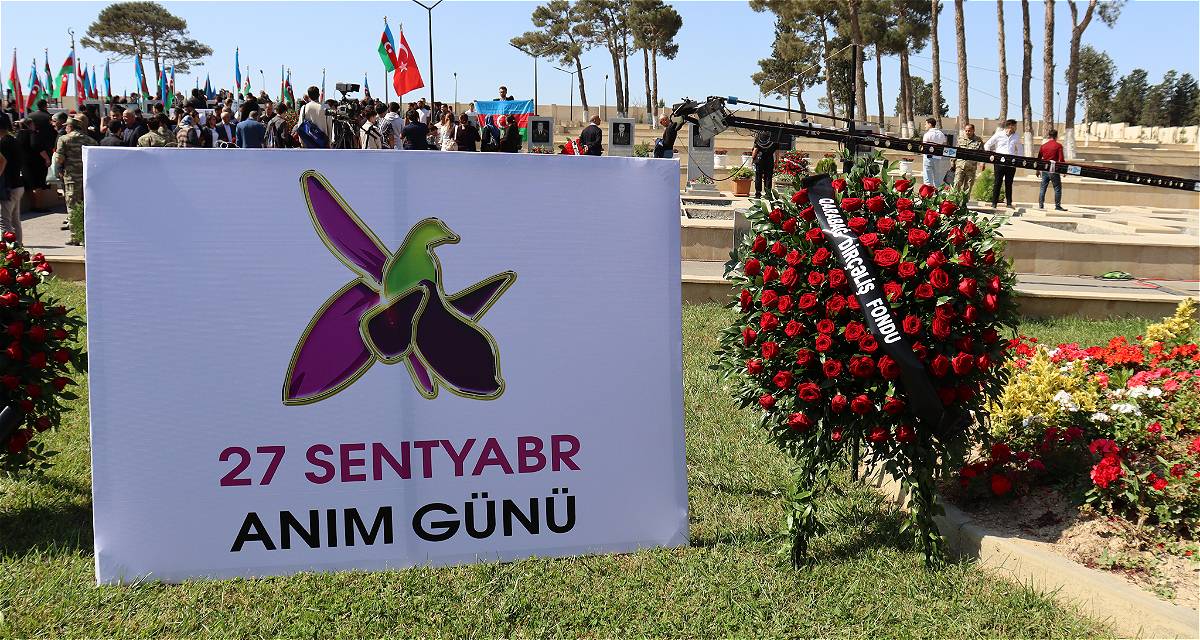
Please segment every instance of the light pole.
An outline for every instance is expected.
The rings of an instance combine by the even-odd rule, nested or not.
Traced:
[[[537,61],[539,56],[535,55],[516,45],[509,42],[509,45],[526,54],[534,58],[534,90],[535,116],[537,112],[538,100],[538,84]]]
[[[568,73],[570,77],[569,83],[570,97],[569,118],[573,118],[573,97],[574,81],[573,77],[577,71],[569,71],[556,67],[552,67],[555,69],[565,73]],[[579,70],[580,71],[590,68],[591,64]]]
[[[431,104],[435,101],[434,92],[434,76],[433,63],[432,40],[432,10],[439,5],[442,0],[438,0],[431,5],[425,5],[419,0],[412,0],[427,10],[429,30],[429,55],[430,59],[429,72],[430,102]]]
[[[604,96],[604,118],[607,122],[607,84],[609,77],[608,73],[605,75]]]
[[[264,74],[262,69],[260,69],[260,76],[262,79],[262,85],[264,91],[266,86],[265,78],[265,74]]]
[[[455,104],[454,110],[457,114],[458,110],[457,87],[457,72],[454,72],[453,75],[454,76],[455,88],[454,100]]]

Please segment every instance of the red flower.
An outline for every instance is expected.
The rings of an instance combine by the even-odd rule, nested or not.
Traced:
[[[978,227],[971,221],[967,221],[964,226],[964,230],[965,230],[967,234],[973,237],[980,235],[980,231]]]
[[[1114,456],[1105,456],[1098,464],[1093,467],[1090,476],[1096,486],[1106,489],[1109,483],[1124,475],[1124,471],[1118,458]]]
[[[895,220],[888,218],[881,218],[876,224],[878,231],[884,233],[889,233],[893,231],[896,224]]]
[[[768,289],[763,292],[760,298],[760,301],[763,307],[769,307],[775,304],[778,300],[779,296],[773,291]]]
[[[818,385],[810,382],[801,384],[797,386],[798,396],[802,401],[813,402],[820,401],[822,396],[820,389]]]
[[[28,413],[32,411],[34,407],[33,401],[29,399],[22,399],[20,402],[21,410],[26,413]]]
[[[877,264],[885,268],[890,268],[896,266],[900,260],[900,254],[896,250],[889,247],[876,252],[874,259]]]
[[[876,369],[874,360],[869,357],[860,357],[852,360],[850,370],[853,375],[863,378],[868,378],[874,375]]]
[[[844,435],[843,429],[840,427],[836,427],[831,431],[830,437],[833,442],[839,442],[843,439]]]
[[[928,300],[936,295],[932,287],[926,283],[922,283],[916,288],[915,293],[916,297],[921,300]]]
[[[932,253],[926,260],[927,264],[932,268],[938,268],[948,263],[948,261],[940,250]]]
[[[800,211],[799,217],[804,220],[810,222],[815,219],[815,216],[812,205]]]
[[[41,369],[45,367],[47,362],[47,357],[45,353],[37,353],[30,356],[29,361],[30,365],[37,369]]]
[[[798,279],[798,274],[793,267],[789,266],[780,276],[780,283],[787,287],[792,288],[796,283]]]
[[[955,391],[957,400],[964,402],[968,401],[975,395],[975,389],[970,386],[964,384],[956,387]]]
[[[819,321],[818,320],[817,327],[818,332],[828,335],[833,333],[836,329],[834,322],[827,318]]]
[[[874,426],[869,431],[867,435],[867,440],[871,443],[877,445],[886,443],[890,438],[890,434],[887,428],[882,426]]]
[[[48,418],[43,416],[38,418],[35,422],[35,426],[38,432],[43,432],[47,430],[52,426],[50,421]]]
[[[30,315],[35,317],[39,317],[43,316],[45,312],[45,308],[42,302],[38,301],[33,304],[29,311]]]
[[[999,276],[995,276],[988,281],[987,286],[987,292],[994,294],[998,294],[1001,289],[1001,282]]]
[[[769,213],[768,218],[772,223],[779,224],[782,220],[782,212],[779,208],[775,208]]]
[[[930,274],[930,284],[934,287],[940,290],[948,290],[951,285],[949,275],[944,271],[939,268],[934,268]]]
[[[841,208],[845,211],[850,212],[856,211],[862,208],[863,202],[860,198],[843,198],[840,203]]]
[[[771,359],[775,357],[779,354],[780,350],[776,342],[768,341],[762,345],[762,354],[765,359]]]
[[[966,242],[967,238],[961,229],[956,227],[951,229],[950,234],[949,233],[950,238],[956,246]]]
[[[13,339],[20,339],[24,332],[24,325],[20,322],[13,322],[7,326],[7,332]]]
[[[849,404],[848,399],[844,396],[840,394],[833,396],[830,405],[832,411],[837,414],[841,414]]]
[[[923,222],[927,227],[932,228],[936,226],[939,219],[938,213],[932,209],[928,209],[924,215]]]
[[[978,316],[978,312],[976,308],[971,305],[967,305],[963,310],[962,316],[965,322],[969,324],[973,324]]]
[[[973,342],[973,337],[968,335],[959,338],[954,341],[955,345],[960,351],[969,352],[972,350]]]
[[[742,333],[743,339],[743,345],[748,346],[753,343],[756,339],[757,335],[755,331],[749,327],[744,328]]]
[[[769,411],[773,409],[775,402],[775,398],[770,394],[763,394],[758,400],[762,408]]]
[[[14,454],[20,453],[28,442],[32,437],[32,432],[27,429],[22,429],[12,436],[9,440],[7,446],[8,450]]]
[[[868,335],[859,340],[859,349],[867,353],[874,353],[878,348],[878,344],[873,335]]]
[[[866,395],[859,395],[851,401],[851,408],[857,415],[864,415],[875,409],[874,405]]]
[[[772,379],[773,383],[778,387],[782,389],[787,389],[791,384],[793,377],[792,373],[789,371],[779,371]]]
[[[884,379],[894,379],[898,377],[900,373],[900,369],[898,365],[893,359],[886,355],[885,355],[880,358],[878,365],[881,374]]]
[[[0,295],[0,303],[4,306],[12,307],[19,304],[19,298],[16,293],[7,292]]]
[[[909,425],[905,424],[899,426],[896,432],[896,438],[899,442],[906,443],[915,440],[915,430]]]
[[[778,278],[778,273],[775,267],[771,266],[766,266],[763,271],[763,279],[764,283],[768,283],[773,281]]]
[[[746,276],[752,278],[760,273],[760,264],[758,260],[754,258],[747,260],[744,266],[743,271]]]
[[[814,423],[807,416],[802,413],[794,413],[788,416],[789,427],[794,430],[802,432],[807,431]]]
[[[805,237],[809,242],[816,244],[820,244],[823,240],[823,234],[820,228],[814,227],[806,232]]]
[[[942,215],[949,215],[955,212],[958,208],[956,205],[949,201],[943,201],[940,206],[940,211]]]
[[[807,281],[810,286],[817,287],[824,283],[825,279],[825,275],[817,271],[811,271],[807,277]]]
[[[0,269],[0,285],[10,285],[13,281],[12,277],[8,269]]]
[[[898,266],[898,275],[903,278],[908,279],[917,276],[918,269],[915,263],[907,261],[901,261]]]
[[[783,223],[782,228],[785,232],[790,234],[794,234],[796,230],[798,222],[798,218],[791,218]]]
[[[828,335],[820,334],[814,339],[814,347],[820,352],[828,351],[832,346],[832,340]]]
[[[807,311],[815,309],[818,303],[816,296],[810,293],[806,293],[801,295],[798,301],[799,307]]]
[[[959,375],[965,375],[970,372],[974,365],[975,358],[970,354],[961,352],[952,359],[952,366],[955,373]]]
[[[747,362],[747,370],[748,374],[752,375],[756,375],[761,374],[764,370],[763,364],[761,360],[754,359]]]
[[[832,181],[832,187],[836,192],[840,192],[845,190],[846,185],[846,181],[843,179],[836,179]]]
[[[881,186],[881,180],[873,177],[866,176],[861,179],[862,188],[867,191],[875,191]]]
[[[42,390],[39,385],[27,385],[26,391],[30,398],[35,399],[40,396]]]
[[[778,326],[779,322],[776,316],[770,312],[764,312],[760,319],[760,326],[763,331],[769,331],[774,329]]]
[[[793,250],[787,254],[785,259],[788,265],[793,267],[798,265],[804,258],[803,254],[796,250]]]
[[[886,209],[886,201],[880,196],[875,196],[866,200],[866,205],[868,210],[875,214],[883,213]]]
[[[21,348],[19,342],[12,342],[6,351],[6,355],[13,360],[21,360],[23,356]]]
[[[984,295],[982,303],[983,308],[990,313],[994,313],[998,307],[998,296],[989,293]]]
[[[781,242],[777,241],[771,247],[770,253],[778,257],[782,257],[786,254],[787,250],[785,246]]]
[[[1170,474],[1174,477],[1181,480],[1184,476],[1186,468],[1183,464],[1176,464],[1170,469]]]
[[[944,340],[951,334],[952,329],[948,320],[938,317],[932,322],[931,329],[932,333],[939,339]]]
[[[919,333],[923,324],[919,317],[912,315],[908,315],[902,323],[902,327],[905,333],[911,335],[915,335]]]
[[[868,222],[865,218],[859,217],[852,217],[846,224],[854,231],[861,234],[866,228]]]
[[[922,185],[919,190],[919,194],[921,198],[928,198],[936,193],[936,189],[930,185]]]
[[[796,204],[803,204],[809,202],[808,194],[807,193],[807,189],[801,189],[792,196],[791,201]]]
[[[823,265],[827,262],[831,254],[828,250],[822,247],[815,252],[812,259],[813,264],[818,266]]]
[[[899,179],[894,182],[893,186],[896,191],[902,193],[908,191],[912,184],[910,180],[903,179]],[[898,206],[899,209],[899,203]]]
[[[859,239],[862,244],[873,249],[877,247],[880,243],[876,233],[867,233],[862,235]]]
[[[912,344],[912,350],[920,359],[924,360],[927,356],[928,352],[927,348],[921,342],[917,341]]]
[[[822,367],[823,372],[826,378],[834,378],[841,374],[843,369],[843,366],[841,362],[837,360],[826,360]]]
[[[11,390],[16,388],[20,384],[19,379],[14,376],[10,374],[3,376],[0,380],[0,384]]]
[[[951,363],[950,360],[943,355],[937,355],[930,364],[932,372],[938,377],[943,377],[949,371]]]
[[[956,390],[952,388],[939,388],[937,391],[937,395],[944,406],[948,406],[954,402],[957,398]]]
[[[1012,483],[1004,477],[998,474],[991,476],[991,488],[994,494],[998,495],[1002,495],[1012,487]]]
[[[803,332],[803,325],[793,320],[790,320],[784,330],[785,334],[790,337],[794,337]]]
[[[749,290],[743,289],[739,295],[740,309],[743,312],[747,311],[753,304],[753,296]]]
[[[65,340],[67,337],[67,332],[62,329],[57,329],[52,333],[53,337],[57,340]],[[43,335],[45,330],[40,327],[34,327],[31,331],[31,335],[38,331],[40,328]],[[35,336],[35,339],[41,340],[42,339]]]
[[[904,409],[905,405],[905,401],[890,396],[885,399],[884,407],[883,408],[885,412],[891,415],[895,415]]]
[[[935,317],[949,321],[957,317],[957,315],[952,304],[948,303],[940,304],[935,308]]]
[[[815,358],[815,354],[811,351],[807,349],[800,349],[797,353],[796,363],[802,367],[807,367],[812,363]]]
[[[929,234],[923,230],[917,229],[911,229],[908,233],[908,243],[914,246],[919,247],[925,246],[929,238]]]
[[[1162,478],[1156,478],[1152,484],[1154,490],[1161,491],[1167,487],[1168,481]],[[1151,477],[1155,476],[1152,472]]]
[[[985,370],[991,367],[992,365],[989,354],[980,354],[976,359],[975,367],[980,370]]]
[[[901,222],[905,224],[906,228],[911,226],[915,218],[915,213],[910,209],[902,209],[904,210],[899,210],[896,217]]]
[[[848,285],[848,280],[845,273],[842,269],[831,269],[828,276],[829,286],[834,289],[842,289]]]
[[[35,277],[31,273],[27,272],[23,272],[16,277],[16,281],[19,286],[29,287],[34,285],[36,281]]]
[[[846,304],[844,298],[835,294],[829,300],[826,305],[827,314],[831,317],[835,317],[841,314],[844,309]]]
[[[883,287],[889,301],[894,302],[899,298],[902,292],[902,287],[896,282],[890,281],[885,283]]]
[[[994,251],[989,251],[984,257],[984,263],[987,265],[993,265],[996,259],[995,256]]]
[[[958,257],[959,264],[968,268],[975,268],[975,259],[973,253],[969,250],[964,250]]]
[[[845,335],[846,340],[856,342],[862,338],[866,333],[863,325],[856,321],[852,321],[846,324],[844,335]]]

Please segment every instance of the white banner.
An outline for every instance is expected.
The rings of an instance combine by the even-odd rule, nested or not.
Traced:
[[[688,535],[683,423],[677,163],[665,160],[438,152],[262,150],[215,154],[201,150],[86,147],[87,280],[96,573],[100,583],[266,575],[312,570],[371,570],[684,545]]]

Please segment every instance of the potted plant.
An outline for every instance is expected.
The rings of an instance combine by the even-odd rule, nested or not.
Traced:
[[[741,155],[741,163],[739,166],[743,167],[747,167],[751,164],[752,156],[752,151],[744,151]]]
[[[719,168],[723,168],[727,166],[727,150],[723,149],[719,149],[714,152],[715,167]]]
[[[733,183],[733,195],[736,197],[745,197],[749,196],[753,174],[751,169],[743,167],[737,167],[729,169],[729,177]]]
[[[899,165],[899,171],[901,175],[911,175],[912,168],[913,164],[913,158],[901,158]]]

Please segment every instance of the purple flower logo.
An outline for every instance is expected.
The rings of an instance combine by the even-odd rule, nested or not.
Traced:
[[[297,343],[283,385],[283,403],[289,405],[309,404],[328,398],[351,385],[377,361],[387,364],[404,363],[418,391],[426,398],[435,399],[441,386],[460,396],[484,400],[496,399],[504,392],[496,343],[490,334],[476,323],[517,278],[515,271],[501,272],[450,296],[443,292],[440,263],[433,250],[439,245],[456,243],[461,239],[436,217],[417,221],[396,253],[391,253],[320,174],[311,170],[302,173],[300,182],[315,229],[329,250],[357,276],[336,292],[318,309]]]

